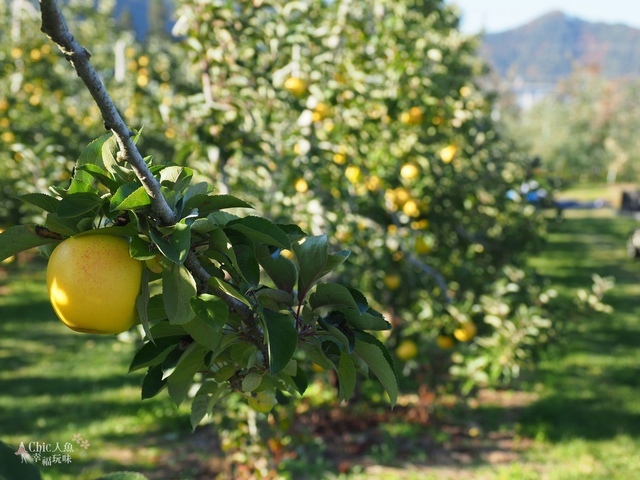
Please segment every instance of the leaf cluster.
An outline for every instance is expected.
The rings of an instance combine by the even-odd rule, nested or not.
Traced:
[[[381,342],[371,333],[391,328],[382,315],[370,307],[364,295],[355,289],[326,281],[329,274],[349,257],[349,251],[330,252],[327,235],[309,236],[294,224],[276,224],[258,215],[238,215],[252,206],[235,196],[215,193],[211,184],[193,182],[193,169],[174,165],[155,165],[150,157],[145,159],[177,221],[172,225],[163,225],[154,217],[149,194],[132,169],[122,161],[115,138],[109,134],[92,141],[81,154],[68,188],[51,187],[51,194],[25,194],[19,198],[46,211],[44,226],[13,226],[0,235],[0,258],[6,258],[29,247],[40,246],[46,256],[60,241],[71,236],[99,234],[116,235],[130,239],[130,256],[155,267],[145,269],[139,297],[136,302],[144,334],[144,343],[131,362],[130,371],[146,369],[141,398],[151,398],[165,388],[178,406],[197,385],[192,407],[192,422],[195,427],[222,397],[237,391],[249,399],[268,396],[284,403],[289,397],[304,394],[308,381],[304,366],[312,362],[338,373],[340,399],[347,400],[354,391],[357,373],[376,376],[395,404],[398,386],[392,360]]]

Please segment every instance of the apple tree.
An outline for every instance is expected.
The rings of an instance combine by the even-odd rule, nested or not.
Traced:
[[[195,390],[191,407],[191,418],[194,429],[212,410],[217,401],[230,395],[243,396],[256,411],[266,412],[279,402],[304,394],[308,384],[306,369],[311,362],[336,372],[340,399],[348,399],[354,391],[357,374],[377,377],[394,405],[399,391],[392,358],[374,333],[389,330],[391,325],[355,287],[331,281],[333,270],[344,268],[350,252],[335,248],[326,234],[309,234],[287,218],[277,222],[251,212],[251,204],[229,193],[218,193],[210,183],[196,180],[197,172],[189,167],[155,160],[152,156],[142,156],[138,143],[145,135],[128,127],[89,60],[89,52],[74,39],[55,0],[41,0],[42,30],[55,43],[91,93],[109,133],[92,141],[82,150],[74,166],[74,173],[67,184],[51,185],[48,193],[24,193],[19,199],[44,211],[44,223],[12,226],[0,234],[0,260],[35,246],[47,257],[62,242],[71,237],[112,235],[128,239],[130,257],[147,264],[135,304],[144,333],[144,343],[131,362],[131,370],[145,370],[141,397],[150,398],[165,389],[178,406]],[[70,295],[65,301],[82,303],[84,299]]]
[[[182,37],[201,90],[191,98],[198,109],[175,110],[172,116],[190,120],[182,136],[187,165],[204,165],[222,189],[242,190],[255,205],[275,218],[290,216],[311,232],[329,231],[336,242],[348,243],[355,256],[350,267],[339,272],[344,282],[358,285],[397,326],[388,342],[392,347],[408,340],[419,346],[404,368],[425,372],[425,382],[443,381],[433,376],[437,362],[452,363],[450,347],[456,348],[451,372],[466,386],[512,378],[553,331],[539,296],[546,293],[524,269],[524,256],[539,244],[545,223],[538,211],[517,192],[531,176],[531,162],[499,134],[492,119],[493,100],[477,83],[484,70],[476,55],[476,40],[459,33],[457,11],[440,1],[381,1],[374,4],[345,0],[327,3],[321,1],[229,3],[212,0],[180,3],[175,33]],[[496,322],[486,298],[499,298],[505,323]],[[276,154],[284,163],[272,161]]]

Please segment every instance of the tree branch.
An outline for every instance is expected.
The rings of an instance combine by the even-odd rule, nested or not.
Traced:
[[[66,59],[70,61],[76,72],[87,87],[100,110],[104,121],[105,128],[112,131],[118,143],[120,151],[118,160],[129,163],[149,195],[151,199],[151,205],[154,216],[162,225],[172,225],[176,223],[177,219],[176,215],[167,203],[162,195],[159,182],[154,178],[143,158],[133,141],[132,133],[125,123],[96,71],[90,63],[90,54],[85,48],[81,46],[70,32],[65,19],[56,0],[40,0],[40,5],[42,17],[42,25],[41,30],[60,48]]]
[[[151,198],[151,206],[153,218],[161,225],[174,225],[178,219],[175,213],[168,204],[162,194],[160,185],[149,169],[133,140],[132,133],[124,121],[96,71],[90,63],[90,53],[76,41],[69,28],[56,0],[39,0],[42,18],[41,30],[58,46],[84,83],[94,99],[101,112],[105,127],[112,132],[119,146],[118,160],[129,164]],[[213,289],[208,283],[210,276],[202,266],[194,253],[190,252],[185,262],[185,266],[202,285],[225,301],[229,308],[239,314],[246,327],[247,338],[259,348],[267,361],[266,346],[263,341],[264,337],[260,331],[253,310],[224,292]]]

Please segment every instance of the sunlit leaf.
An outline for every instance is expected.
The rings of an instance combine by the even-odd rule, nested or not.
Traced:
[[[4,260],[18,253],[31,248],[59,242],[59,240],[54,238],[40,236],[36,233],[37,227],[24,225],[9,227],[0,234],[0,261]]]

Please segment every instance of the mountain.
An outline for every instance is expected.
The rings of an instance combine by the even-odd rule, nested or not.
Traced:
[[[502,79],[518,79],[527,83],[554,83],[568,75],[578,67],[591,69],[608,78],[640,76],[640,30],[620,24],[593,23],[569,16],[559,11],[553,11],[518,28],[498,33],[491,33],[483,35],[480,53]]]

